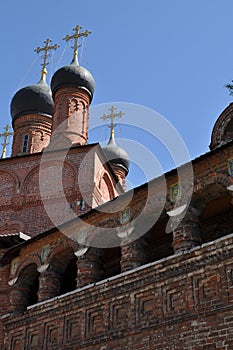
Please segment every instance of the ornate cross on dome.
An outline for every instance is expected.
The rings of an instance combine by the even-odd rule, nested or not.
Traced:
[[[90,33],[91,35],[91,31],[85,30],[87,31],[81,32],[82,27],[78,25],[76,25],[76,27],[72,30],[76,32],[72,35],[66,35],[66,37],[62,39],[65,40],[67,42],[72,39],[74,39],[74,46],[72,47],[74,50],[73,60],[76,61],[78,61],[78,47],[79,49],[78,40],[79,38],[85,36],[83,37],[87,37]]]
[[[110,127],[111,131],[111,137],[113,137],[114,133],[114,129],[116,125],[114,122],[115,118],[120,118],[126,113],[124,113],[121,111],[117,113],[115,113],[115,112],[117,108],[113,106],[109,108],[110,114],[106,115],[105,113],[101,118],[101,119],[106,120],[106,119],[110,119],[111,121],[111,123],[109,127]]]
[[[4,129],[5,131],[4,133],[0,134],[0,137],[3,137],[3,143],[1,145],[3,146],[1,156],[1,158],[5,158],[6,154],[6,147],[9,143],[7,141],[9,136],[12,136],[14,133],[10,131],[10,126],[8,125],[6,125]]]
[[[41,80],[44,80],[45,82],[45,78],[47,73],[46,66],[50,63],[48,62],[49,52],[51,50],[55,50],[60,46],[56,44],[54,45],[49,45],[52,41],[50,39],[46,39],[44,42],[45,46],[43,47],[36,47],[38,48],[34,50],[34,52],[39,53],[42,51],[44,51],[44,55],[42,55],[43,61],[42,65],[41,63],[42,68],[41,73]]]

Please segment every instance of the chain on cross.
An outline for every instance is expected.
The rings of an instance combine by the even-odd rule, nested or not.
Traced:
[[[115,112],[117,108],[113,106],[109,108],[110,114],[104,114],[101,118],[101,119],[106,120],[110,119],[111,121],[111,123],[109,127],[110,127],[111,131],[111,132],[112,137],[114,133],[114,129],[116,125],[114,122],[115,120],[115,118],[120,118],[126,113],[124,113],[121,111],[117,113]]]
[[[6,148],[9,143],[7,142],[10,135],[11,137],[14,133],[11,131],[10,130],[10,126],[8,125],[6,125],[4,129],[5,131],[4,133],[0,134],[0,137],[3,137],[3,143],[1,145],[3,146],[1,156],[1,158],[5,158],[6,154]]]
[[[54,45],[48,45],[52,42],[50,39],[46,39],[44,42],[45,46],[43,47],[36,47],[38,48],[33,51],[37,53],[44,52],[44,55],[41,56],[43,60],[43,61],[41,64],[42,68],[41,73],[41,80],[45,80],[45,79],[47,72],[46,67],[49,63],[48,60],[49,55],[50,57],[49,51],[52,50],[56,50],[60,46],[56,44]]]
[[[74,49],[73,59],[78,61],[78,48],[81,46],[77,44],[80,37],[87,37],[90,33],[91,35],[91,31],[85,30],[87,31],[81,32],[82,27],[78,25],[76,25],[76,26],[73,30],[75,33],[72,35],[66,35],[66,37],[62,39],[65,40],[67,42],[72,39],[74,40],[74,46],[71,47]]]

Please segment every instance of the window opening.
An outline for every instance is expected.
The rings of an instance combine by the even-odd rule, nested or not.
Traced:
[[[23,153],[26,153],[28,150],[28,145],[29,137],[27,134],[24,136],[23,147],[23,151],[22,149]]]

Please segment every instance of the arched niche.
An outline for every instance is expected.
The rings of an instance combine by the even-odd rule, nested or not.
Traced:
[[[17,312],[24,311],[28,306],[36,304],[38,301],[39,279],[39,273],[37,269],[37,266],[34,262],[25,266],[18,272],[17,279],[16,283],[12,286],[11,295],[11,302],[13,310]]]
[[[48,193],[48,196],[56,196],[60,195],[58,192],[58,181],[60,181],[60,174],[62,169],[62,191],[64,192],[70,188],[74,188],[77,180],[77,175],[76,171],[72,165],[67,162],[52,161],[44,163],[42,167],[38,166],[31,170],[29,174],[25,178],[22,185],[24,194],[28,195],[35,194],[40,194],[42,190],[44,195]],[[40,188],[40,180],[43,185],[43,189]]]
[[[60,282],[56,284],[56,289],[53,296],[61,295],[76,289],[77,283],[76,281],[77,277],[77,258],[74,254],[74,249],[70,247],[66,247],[61,250],[60,249],[54,252],[52,256],[47,260],[49,261],[48,278],[56,278],[56,280]]]
[[[228,142],[233,140],[233,103],[230,103],[227,107],[220,115],[215,123],[211,136],[211,142],[209,148],[212,150]]]
[[[151,262],[156,261],[174,254],[173,253],[172,242],[173,241],[172,236],[172,232],[168,233],[167,234],[166,229],[169,217],[162,214],[160,218],[156,221],[149,231],[144,235],[144,241],[146,245],[145,248],[145,253],[147,262]]]
[[[213,177],[205,180],[198,190],[194,192],[192,200],[193,205],[197,208],[200,214],[200,225],[202,238],[202,242],[204,243],[212,241],[233,232],[232,216],[233,214],[232,195],[228,188],[231,183],[224,177]]]

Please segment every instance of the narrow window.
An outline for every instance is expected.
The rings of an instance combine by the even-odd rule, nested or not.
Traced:
[[[23,153],[26,153],[28,150],[28,146],[29,136],[26,134],[24,137],[23,146],[23,150],[22,148]]]

